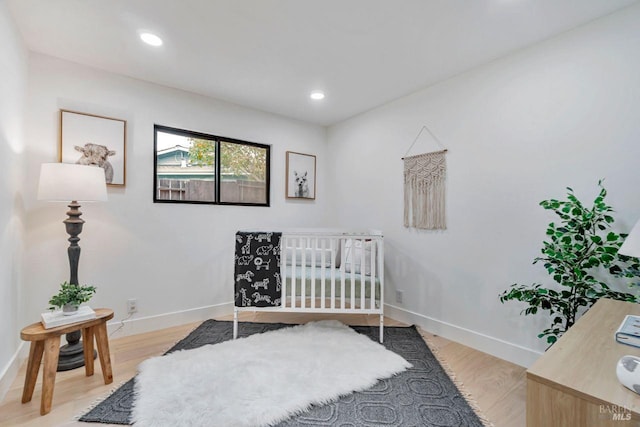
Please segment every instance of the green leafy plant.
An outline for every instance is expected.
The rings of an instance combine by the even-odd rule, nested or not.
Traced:
[[[190,162],[195,165],[204,166],[213,166],[215,161],[215,142],[210,140],[195,138],[189,138],[190,143],[189,154]]]
[[[602,297],[633,302],[638,302],[637,297],[631,293],[621,292],[612,289],[603,281],[615,277],[638,277],[640,265],[638,259],[618,254],[619,249],[627,235],[614,233],[611,229],[614,219],[612,215],[613,209],[605,203],[606,191],[599,180],[600,192],[594,201],[592,207],[586,207],[574,194],[573,190],[568,187],[567,200],[546,199],[539,204],[545,209],[552,211],[560,218],[560,223],[553,222],[548,225],[546,233],[548,240],[543,241],[542,256],[535,258],[533,264],[542,263],[557,285],[553,287],[545,287],[541,284],[523,285],[514,284],[498,296],[501,302],[516,300],[529,304],[522,312],[526,315],[538,314],[538,310],[548,311],[551,318],[551,326],[540,333],[539,338],[546,338],[547,343],[552,344],[575,323],[577,317]],[[630,283],[636,286],[640,283]]]
[[[60,291],[49,300],[49,304],[51,305],[50,309],[53,310],[57,307],[62,307],[68,304],[74,306],[78,306],[83,303],[89,301],[95,292],[96,291],[96,287],[88,285],[82,285],[70,284],[65,281],[61,285]]]

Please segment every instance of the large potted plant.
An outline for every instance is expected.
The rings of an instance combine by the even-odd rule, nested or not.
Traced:
[[[90,300],[96,290],[95,286],[74,284],[70,284],[65,281],[61,285],[59,292],[49,300],[50,307],[51,311],[57,307],[62,308],[64,315],[70,315],[76,313],[80,304],[81,304]]]
[[[573,189],[567,187],[567,200],[546,199],[539,204],[545,209],[554,212],[559,218],[559,223],[553,222],[549,224],[546,231],[547,239],[543,242],[542,255],[534,259],[533,264],[541,262],[549,274],[553,279],[556,285],[548,287],[538,283],[527,285],[514,284],[498,296],[501,302],[512,300],[524,302],[528,305],[522,312],[526,315],[535,315],[539,310],[546,311],[551,318],[551,326],[539,333],[538,338],[546,338],[547,343],[552,344],[573,325],[580,315],[602,297],[634,302],[639,302],[634,294],[612,290],[606,282],[616,277],[638,277],[640,265],[638,259],[618,254],[618,250],[627,235],[616,233],[610,230],[614,220],[612,215],[613,209],[605,203],[606,191],[599,180],[600,191],[590,208],[586,206],[574,195]]]

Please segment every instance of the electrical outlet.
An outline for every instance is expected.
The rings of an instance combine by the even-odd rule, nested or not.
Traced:
[[[137,312],[137,299],[133,298],[127,300],[127,313],[130,314]]]
[[[403,291],[401,290],[396,290],[396,296],[395,298],[397,303],[402,303],[403,301]]]

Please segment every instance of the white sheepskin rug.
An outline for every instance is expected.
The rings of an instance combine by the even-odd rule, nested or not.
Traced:
[[[319,405],[331,402],[344,395],[370,388],[380,380],[402,372],[412,366],[405,359],[338,321],[331,320],[290,327],[190,350],[177,351],[164,356],[152,358],[140,364],[135,384],[135,395],[132,419],[138,426],[266,426],[274,424],[306,410],[312,405]]]

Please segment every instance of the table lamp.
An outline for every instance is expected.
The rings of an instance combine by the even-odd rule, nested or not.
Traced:
[[[79,237],[85,221],[81,217],[80,206],[79,202],[94,201],[107,201],[107,196],[105,175],[103,169],[95,166],[61,163],[46,163],[41,165],[37,199],[39,200],[66,202],[70,209],[67,213],[68,217],[64,221],[69,238],[68,254],[70,269],[70,284],[78,285],[78,266],[80,254]],[[79,330],[66,335],[67,344],[61,348],[58,367],[58,371],[70,370],[84,365],[83,348],[80,341],[81,331]]]
[[[629,233],[622,245],[619,249],[618,253],[629,256],[634,257],[640,257],[640,221],[638,221]]]

